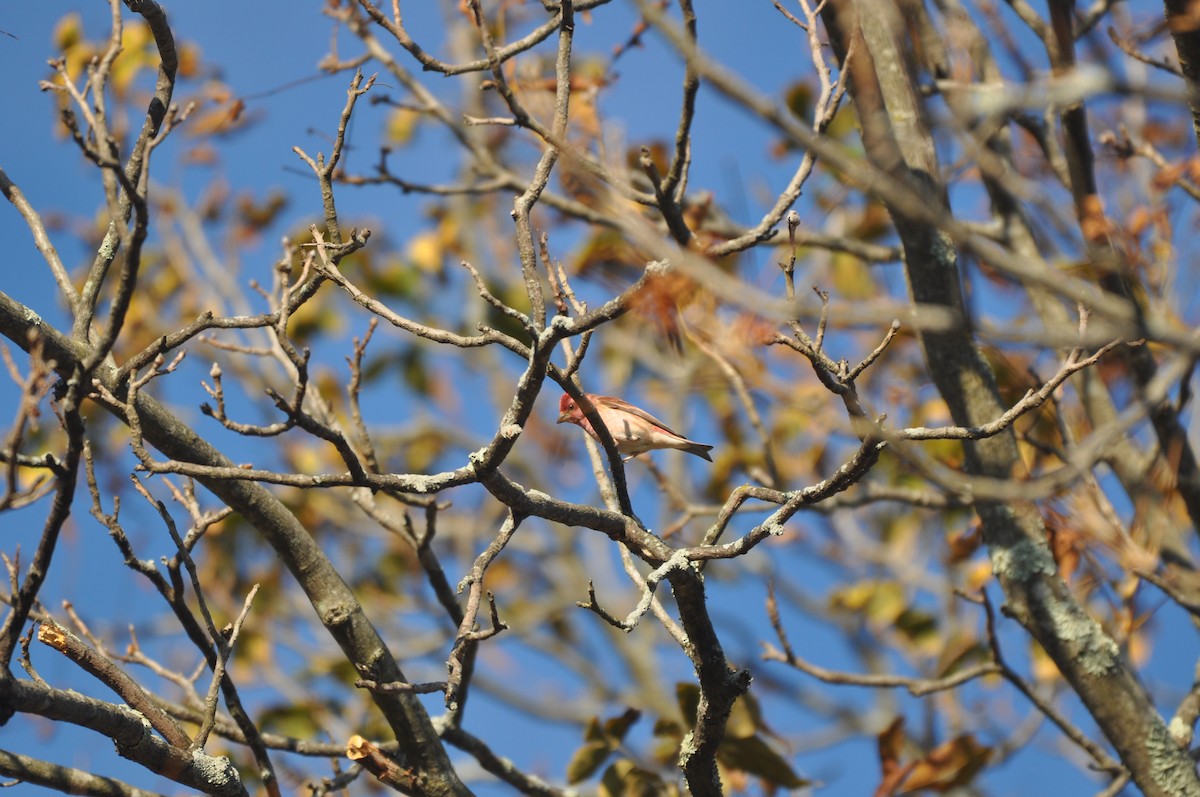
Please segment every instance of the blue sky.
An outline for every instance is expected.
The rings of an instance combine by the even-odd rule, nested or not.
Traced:
[[[260,122],[222,143],[219,171],[235,190],[250,189],[260,198],[275,187],[294,195],[280,229],[314,216],[318,194],[292,147],[328,152],[328,137],[344,99],[348,76],[320,77],[315,63],[329,50],[329,25],[315,4],[265,0],[249,2],[168,3],[175,36],[196,43]],[[71,5],[41,2],[0,17],[0,57],[0,108],[0,164],[36,207],[88,219],[100,204],[92,169],[69,143],[52,137],[53,103],[36,86],[46,75],[53,25]],[[700,98],[700,118],[722,121],[698,127],[692,185],[727,196],[743,191],[741,222],[754,222],[762,209],[760,199],[786,184],[795,163],[769,157],[770,135],[718,96],[705,91]],[[764,92],[777,94],[809,68],[795,31],[766,1],[702,7],[700,39],[716,58],[735,62]],[[85,613],[110,618],[115,607],[127,607],[132,622],[149,593],[126,577],[113,581],[121,566],[115,549],[80,506],[42,598],[51,607],[68,597]],[[682,68],[649,38],[647,47],[626,54],[619,69],[627,82],[605,98],[607,113],[623,120],[629,140],[668,139],[673,134]],[[574,729],[549,728],[485,700],[473,719],[501,734],[496,749],[550,778],[561,777],[563,762],[580,740]],[[46,723],[19,717],[0,730],[0,746],[29,753],[50,747],[71,753],[54,760],[85,767],[97,760],[97,771],[145,784],[137,771],[113,755],[107,742],[85,733],[50,729]],[[0,207],[0,232],[8,248],[7,266],[0,272],[0,288],[50,319],[61,319],[52,282],[19,217],[7,206]],[[802,774],[837,784],[836,793],[866,793],[879,778],[873,745],[866,739],[831,751],[799,751],[792,761]],[[988,775],[995,794],[1018,794],[1032,786],[1086,791],[1077,770],[1053,750],[1053,736],[1044,733],[1016,765]],[[340,190],[339,207],[345,218],[366,219],[394,240],[403,240],[421,227],[423,200],[386,189]],[[747,618],[747,638],[729,640],[730,654],[739,664],[759,668],[755,640],[771,636],[764,622],[762,590],[748,584],[728,585],[713,575],[713,611]],[[1186,686],[1199,649],[1194,633],[1167,634],[1148,671],[1157,682]],[[604,51],[634,25],[629,5],[618,3],[578,27],[575,52]],[[826,667],[848,666],[849,656],[829,629],[798,616],[789,618],[794,640]],[[211,169],[175,165],[189,139],[177,134],[158,157],[158,181],[180,184],[192,200],[214,175]],[[424,130],[416,147],[405,151],[405,166],[416,179],[444,177],[449,159],[436,131]],[[404,11],[415,39],[439,45],[443,25],[435,4],[409,2]],[[45,511],[41,508],[5,516],[0,526],[5,551],[18,539],[30,550]],[[365,171],[384,109],[362,105],[354,122],[364,146],[347,156]],[[817,581],[831,577],[802,562],[802,551],[775,549],[764,569]],[[248,274],[264,280],[278,246],[266,236],[244,255]],[[108,21],[106,5],[94,1],[79,7],[89,39],[103,35]],[[808,717],[775,715],[768,709],[767,719],[798,739],[816,729]],[[824,688],[779,669],[761,671],[785,690]],[[86,256],[63,231],[55,236],[66,262],[77,266]],[[64,664],[42,655],[37,662],[49,680],[73,676]],[[16,396],[8,381],[0,381],[0,419],[6,418]],[[920,702],[897,695],[898,705],[917,723]],[[1158,618],[1174,627],[1187,627],[1179,613],[1168,608]],[[532,659],[522,665],[555,679],[554,667]],[[232,457],[246,453],[245,443],[225,437]],[[1162,692],[1163,710],[1172,711],[1177,694]],[[678,679],[691,677],[680,656]],[[1013,637],[1010,656],[1023,658]],[[644,483],[637,500],[651,501]],[[868,707],[872,697],[864,691],[860,704]],[[157,784],[162,791],[178,793],[170,784]]]

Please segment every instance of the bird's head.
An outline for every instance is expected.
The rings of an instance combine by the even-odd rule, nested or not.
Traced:
[[[556,423],[568,422],[573,423],[577,423],[583,418],[583,414],[575,401],[568,394],[564,393],[561,397],[559,403],[559,415]]]

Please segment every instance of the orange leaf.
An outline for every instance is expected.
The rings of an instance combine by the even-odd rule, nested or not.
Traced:
[[[976,524],[970,528],[953,534],[948,541],[948,564],[957,564],[970,558],[979,548],[982,542],[980,525]]]

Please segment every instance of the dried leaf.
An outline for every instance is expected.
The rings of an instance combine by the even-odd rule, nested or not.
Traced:
[[[969,784],[986,765],[992,753],[992,748],[979,744],[972,735],[966,734],[955,738],[937,747],[915,765],[901,785],[901,793],[910,793],[922,789],[943,792]]]

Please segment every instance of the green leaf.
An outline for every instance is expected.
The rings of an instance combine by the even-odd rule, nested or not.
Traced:
[[[814,91],[812,86],[804,82],[796,82],[785,89],[785,100],[788,110],[798,119],[805,122],[810,121],[813,104]]]
[[[614,746],[620,743],[624,738],[627,732],[640,717],[640,711],[633,708],[628,708],[624,713],[617,717],[612,718],[604,722],[604,733],[613,742]]]
[[[700,693],[698,685],[690,683],[682,682],[676,684],[677,703],[686,724],[694,724],[697,716]]]
[[[595,773],[610,755],[612,750],[607,741],[588,741],[576,751],[568,764],[566,772],[568,783],[575,784],[588,778]]]
[[[754,736],[762,726],[761,712],[757,700],[747,693],[737,699],[726,723],[725,733],[727,737],[738,738],[745,738]]]
[[[599,742],[607,740],[597,717],[591,717],[585,727],[584,736],[584,740],[590,742]]]
[[[790,789],[801,788],[812,782],[797,776],[785,759],[768,745],[759,735],[746,738],[727,738],[718,749],[718,759],[730,769],[739,769],[760,778],[771,785]]]
[[[763,726],[760,707],[756,699],[746,693],[736,701],[726,724],[725,735],[743,738],[755,735]],[[680,683],[676,685],[677,701],[686,724],[692,725],[696,723],[700,693],[698,685],[690,683]],[[659,725],[655,724],[655,732],[658,733]]]
[[[665,785],[657,775],[638,767],[632,762],[626,759],[619,759],[606,769],[598,790],[598,797],[658,797],[666,792]]]
[[[944,644],[940,637],[937,619],[934,615],[924,611],[910,608],[901,613],[896,619],[895,626],[913,646],[920,648],[928,648],[935,651]]]
[[[685,731],[681,724],[672,720],[660,718],[656,721],[653,729],[654,741],[651,754],[655,760],[663,764],[668,764],[677,761],[680,747]]]

